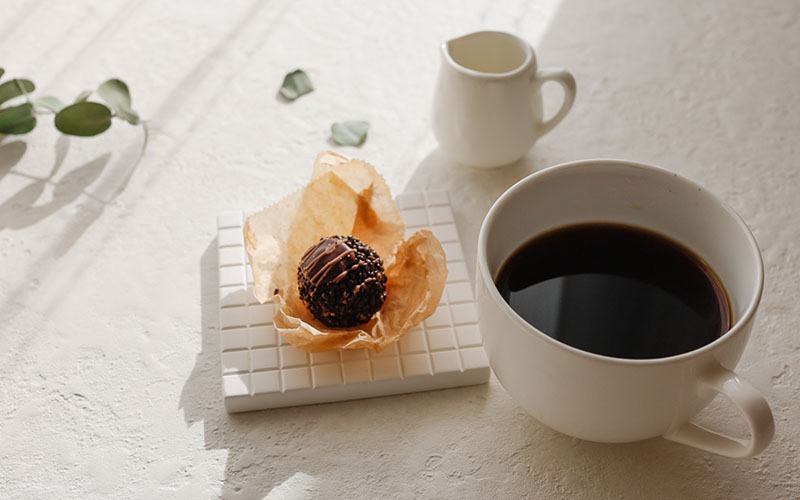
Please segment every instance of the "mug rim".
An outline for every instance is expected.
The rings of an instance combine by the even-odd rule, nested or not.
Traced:
[[[499,30],[486,29],[474,31],[448,40],[441,44],[441,49],[444,56],[449,63],[468,75],[475,78],[492,80],[499,79],[503,79],[515,76],[524,72],[531,64],[536,65],[535,54],[532,46],[524,39],[510,32]],[[525,48],[526,54],[525,60],[518,66],[512,70],[501,73],[495,73],[481,72],[465,66],[455,61],[450,53],[449,44],[454,41],[469,37],[487,33],[499,34],[513,39],[519,43]]]
[[[529,334],[539,337],[565,351],[588,359],[620,365],[661,365],[681,362],[701,356],[727,342],[753,318],[762,295],[764,282],[764,267],[762,255],[752,232],[740,216],[726,203],[714,194],[683,175],[649,163],[609,158],[598,158],[573,161],[554,165],[528,175],[504,191],[492,205],[482,223],[477,244],[477,267],[490,297],[508,317]],[[524,187],[537,180],[576,166],[617,166],[632,167],[660,174],[667,174],[700,190],[718,204],[736,223],[744,233],[757,262],[756,291],[739,319],[721,336],[709,343],[690,351],[666,357],[639,359],[614,357],[594,353],[576,348],[549,336],[523,319],[502,297],[488,268],[486,252],[488,227],[494,223],[500,209]]]

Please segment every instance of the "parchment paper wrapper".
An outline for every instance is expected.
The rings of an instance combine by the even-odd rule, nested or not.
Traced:
[[[345,349],[368,348],[377,352],[396,342],[410,329],[432,314],[440,301],[447,275],[445,254],[439,240],[428,230],[419,231],[404,240],[405,226],[385,181],[370,164],[328,151],[319,154],[315,162],[311,181],[307,186],[259,212],[248,217],[244,229],[245,244],[254,276],[254,295],[262,303],[272,301],[280,305],[274,317],[275,328],[295,347],[312,352]],[[383,260],[387,276],[385,304],[368,323],[352,329],[331,328],[318,321],[307,309],[300,299],[297,284],[297,269],[301,257],[307,248],[324,236],[353,234],[373,248]]]

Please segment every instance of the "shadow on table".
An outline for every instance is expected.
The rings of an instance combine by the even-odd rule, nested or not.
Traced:
[[[106,152],[77,167],[68,167],[67,173],[58,180],[53,180],[64,164],[70,149],[70,137],[62,134],[56,141],[54,147],[54,162],[47,176],[39,176],[12,169],[23,157],[27,149],[27,143],[17,140],[0,144],[0,180],[10,174],[30,180],[28,184],[8,198],[0,200],[0,229],[21,229],[37,223],[84,196],[85,200],[77,211],[78,215],[68,229],[68,238],[64,238],[52,248],[59,256],[63,255],[99,216],[108,204],[114,201],[125,189],[144,154],[144,147],[134,142],[121,154],[118,163],[122,168],[117,168],[92,191],[88,189],[107,169],[113,153]],[[53,193],[50,201],[38,203],[47,185],[53,185]],[[5,139],[0,135],[0,143]]]
[[[27,180],[27,184],[9,196],[0,198],[0,232],[7,230],[17,230],[33,226],[70,207],[69,215],[52,233],[31,268],[36,275],[42,275],[59,259],[68,252],[126,188],[143,157],[144,147],[138,137],[134,138],[112,163],[112,152],[105,152],[82,164],[73,167],[66,161],[72,140],[66,135],[59,136],[54,145],[54,162],[46,175],[35,175],[22,169],[14,169],[27,151],[27,143],[21,140],[5,141],[9,138],[0,135],[0,180],[10,175]],[[10,290],[6,304],[13,303],[22,295],[32,290],[30,283],[36,282],[30,275],[19,281],[20,285]],[[47,186],[51,186],[51,197],[43,196]],[[62,295],[61,291],[53,290],[54,297]],[[64,169],[64,175],[56,177]]]
[[[262,498],[274,490],[277,497],[293,488],[311,488],[328,474],[335,474],[338,468],[356,466],[344,462],[337,450],[351,446],[354,439],[371,444],[376,453],[384,453],[398,444],[393,439],[403,439],[411,447],[420,428],[441,416],[434,408],[465,400],[474,400],[475,412],[480,411],[489,389],[486,384],[469,387],[334,403],[227,415],[222,398],[218,321],[217,246],[215,238],[203,253],[200,262],[201,284],[201,351],[197,355],[194,367],[181,392],[179,408],[183,410],[187,427],[202,422],[206,449],[226,449],[228,453],[222,490],[222,498]],[[367,413],[370,419],[358,418]],[[290,498],[307,498],[301,495]]]
[[[52,179],[62,165],[69,147],[69,140],[63,136],[56,142],[56,160],[47,177],[37,177],[15,172],[22,177],[30,178],[31,182],[10,197],[0,202],[0,229],[19,229],[33,225],[53,214],[76,200],[81,194],[88,195],[84,190],[100,176],[111,158],[111,153],[105,153],[82,165],[72,169],[56,183]],[[54,184],[52,200],[42,203],[37,203],[48,184]],[[60,244],[54,247],[63,254],[72,246]],[[71,231],[70,235],[74,243],[83,231]],[[0,150],[0,176],[3,172],[3,152]],[[7,146],[14,146],[21,143],[15,142]],[[87,227],[91,224],[82,224]]]

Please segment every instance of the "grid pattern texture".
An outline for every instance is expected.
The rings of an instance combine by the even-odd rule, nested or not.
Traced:
[[[407,226],[407,236],[421,229],[430,229],[442,243],[447,257],[448,276],[444,294],[435,312],[420,325],[409,331],[399,342],[377,354],[365,349],[310,353],[295,348],[283,339],[273,326],[274,304],[258,304],[252,293],[253,278],[244,247],[243,225],[246,214],[242,211],[225,212],[218,216],[219,318],[223,393],[227,410],[232,412],[345,400],[483,383],[489,379],[489,367],[478,326],[476,306],[447,192],[403,193],[395,199]]]

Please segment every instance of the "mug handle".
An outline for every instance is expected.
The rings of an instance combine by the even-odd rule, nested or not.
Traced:
[[[690,422],[683,423],[663,436],[667,439],[724,456],[739,458],[754,456],[764,450],[773,438],[774,432],[774,422],[772,413],[765,399],[758,390],[731,371],[719,365],[700,378],[700,390],[708,390],[721,394],[738,406],[747,421],[751,434],[750,439],[741,439],[727,436],[710,430]]]
[[[537,71],[532,80],[535,85],[539,87],[548,81],[553,81],[560,84],[564,91],[564,99],[560,108],[554,116],[547,120],[542,122],[539,129],[539,136],[544,135],[554,128],[567,114],[573,105],[576,95],[576,83],[572,74],[565,70],[560,68],[545,68]]]

